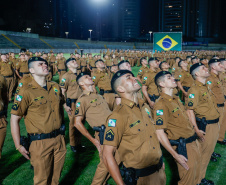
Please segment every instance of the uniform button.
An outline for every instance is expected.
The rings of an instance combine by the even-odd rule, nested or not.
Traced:
[[[137,130],[140,131],[140,129]]]
[[[179,114],[178,115],[179,117]]]
[[[148,126],[148,124],[145,125]]]
[[[155,147],[152,148],[155,149]]]
[[[152,138],[152,136],[149,137]]]
[[[54,112],[54,111],[55,110],[51,111]]]

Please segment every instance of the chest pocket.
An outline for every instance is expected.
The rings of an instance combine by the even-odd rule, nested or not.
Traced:
[[[41,99],[35,98],[32,103],[32,107],[33,107],[35,111],[42,113],[45,113],[48,107],[47,106],[47,100],[44,98]]]
[[[181,112],[178,110],[174,112],[172,112],[172,114],[174,118],[178,118]]]

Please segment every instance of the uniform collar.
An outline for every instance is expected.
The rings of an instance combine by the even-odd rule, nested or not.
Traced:
[[[132,101],[125,98],[121,98],[121,104],[124,104],[131,108],[134,108],[132,107],[137,106],[135,102]],[[140,108],[142,107],[145,102],[141,99],[138,99],[138,103]]]
[[[83,90],[83,94],[82,92],[83,95],[88,95],[88,96],[92,94],[96,94],[96,92],[92,92],[87,90]]]
[[[69,74],[73,74],[77,75],[77,73],[73,73],[70,69],[68,72]]]
[[[176,97],[175,95],[171,96],[165,93],[161,92],[160,94],[160,98],[161,97],[168,100],[169,101],[171,101],[177,98]]]
[[[34,79],[32,76],[32,79],[30,83],[28,84],[34,89],[45,89],[39,85]],[[52,84],[47,81],[46,83],[47,87],[48,92],[52,87]]]
[[[216,73],[211,72],[211,76],[215,78],[219,77],[217,76],[219,75],[214,74]]]
[[[200,82],[197,80],[196,79],[194,83],[199,86],[202,87],[200,86],[205,86],[207,85]]]

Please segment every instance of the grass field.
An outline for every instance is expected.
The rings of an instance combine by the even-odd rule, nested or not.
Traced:
[[[99,161],[99,157],[98,153],[96,149],[84,136],[81,143],[87,147],[87,151],[84,153],[75,155],[70,149],[68,134],[68,128],[67,126],[66,135],[67,151],[66,158],[64,166],[60,180],[60,185],[87,185],[91,184],[97,165]],[[0,184],[7,185],[29,185],[33,184],[33,171],[30,167],[30,162],[23,157],[20,153],[16,151],[11,134],[10,125],[8,124],[7,130],[7,134],[3,149],[2,158],[0,161]],[[216,185],[226,185],[226,154],[225,147],[217,144],[215,151],[223,155],[216,163],[210,162],[207,172],[206,178],[210,179],[214,181]],[[178,179],[178,175],[177,168],[171,156],[164,150],[163,150],[166,167],[167,185],[173,185],[177,184]],[[23,119],[20,124],[21,131],[21,135],[26,135],[26,131]],[[9,124],[10,123],[10,112],[12,104],[10,102],[8,110],[8,116],[7,120]],[[133,71],[136,75],[138,71],[138,67],[134,67]],[[69,121],[67,114],[65,112],[65,118],[67,125]],[[90,133],[94,133],[86,122],[86,126],[90,132]],[[115,184],[111,178],[108,182],[110,184]],[[58,76],[55,76],[53,80],[58,82]]]

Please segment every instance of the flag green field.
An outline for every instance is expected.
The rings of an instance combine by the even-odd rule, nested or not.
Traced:
[[[172,50],[181,51],[182,49],[182,33],[180,32],[162,32],[158,33],[154,33],[153,36],[153,51],[157,50],[158,51],[163,51],[161,50],[167,51]]]

